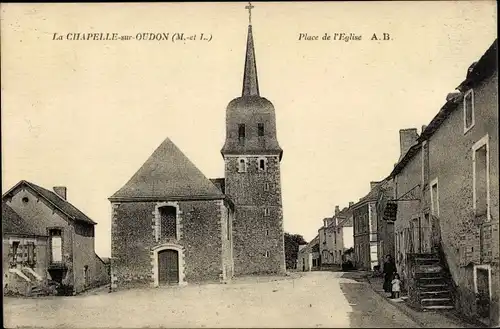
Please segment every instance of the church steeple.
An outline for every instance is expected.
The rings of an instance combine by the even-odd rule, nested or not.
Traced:
[[[244,8],[249,9],[249,21],[246,52],[243,85],[242,96],[260,96],[259,92],[257,72],[255,54],[253,39],[252,31],[251,14],[251,10],[255,7],[250,4]]]
[[[245,7],[249,12],[249,20],[246,52],[242,92],[241,96],[234,99],[228,104],[226,111],[226,140],[221,152],[223,156],[234,155],[279,155],[280,160],[283,152],[277,140],[275,110],[273,104],[265,98],[260,96],[257,74],[254,45],[252,32],[251,11],[253,7],[250,3]]]

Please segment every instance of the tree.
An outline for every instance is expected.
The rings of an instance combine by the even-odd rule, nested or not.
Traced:
[[[305,240],[302,235],[296,234],[285,233],[284,235],[285,247],[285,253],[286,265],[287,269],[294,268],[296,267],[296,265],[298,254],[299,246],[307,244]]]

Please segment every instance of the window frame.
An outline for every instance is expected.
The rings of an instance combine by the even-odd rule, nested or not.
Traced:
[[[480,269],[487,270],[488,272],[489,295],[489,297],[491,302],[492,296],[492,289],[491,270],[491,265],[487,264],[482,264],[480,265],[474,265],[473,273],[474,285],[474,290],[475,294],[478,294],[477,274],[477,270]]]
[[[267,170],[267,159],[264,157],[259,157],[257,160],[257,167],[259,172],[266,172]],[[263,163],[263,168],[261,168],[261,163]]]
[[[476,215],[476,193],[477,195],[476,188],[476,151],[485,146],[486,150],[486,221],[489,221],[491,216],[490,207],[490,201],[491,203],[490,196],[490,161],[489,138],[489,134],[486,134],[472,146],[472,150],[473,182],[473,210]]]
[[[157,210],[159,218],[158,232],[159,240],[178,240],[178,214],[179,208],[175,205],[164,204],[162,205],[157,207]],[[167,208],[171,208],[175,210],[174,228],[174,232],[173,236],[167,236],[165,232],[164,234],[163,223],[164,223],[162,214],[163,215],[167,215],[163,213],[168,210],[167,209]]]
[[[247,159],[242,157],[241,157],[236,161],[238,161],[237,164],[238,172],[241,173],[246,173],[247,171],[247,164],[248,166]],[[241,165],[243,162],[243,168],[242,170]]]
[[[432,180],[429,185],[431,200],[431,214],[437,217],[439,217],[439,192],[439,183],[438,178],[436,178]],[[434,208],[434,199],[433,186],[435,185],[437,186],[436,193],[436,198],[437,212]]]
[[[469,89],[464,95],[463,100],[463,110],[464,130],[464,134],[465,134],[474,127],[475,123],[475,119],[474,98],[474,91],[473,89]],[[470,126],[467,127],[467,98],[470,94],[471,100],[471,122]]]
[[[49,237],[50,257],[50,263],[55,264],[60,264],[64,262],[64,228],[60,227],[49,227],[48,226],[47,231]],[[53,257],[53,251],[52,236],[51,231],[60,231],[61,245],[61,260],[59,261],[55,261]]]

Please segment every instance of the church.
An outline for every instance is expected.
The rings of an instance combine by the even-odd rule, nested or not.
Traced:
[[[169,138],[160,145],[125,185],[109,198],[112,208],[112,243],[111,258],[112,288],[147,285],[155,287],[162,285],[183,285],[200,282],[228,282],[233,276],[259,274],[285,274],[285,262],[280,167],[283,152],[277,140],[275,108],[272,103],[260,95],[251,20],[251,10],[254,6],[248,5],[249,19],[242,92],[241,96],[230,101],[226,110],[226,135],[225,142],[220,152],[224,161],[225,178],[208,179],[182,152]]]

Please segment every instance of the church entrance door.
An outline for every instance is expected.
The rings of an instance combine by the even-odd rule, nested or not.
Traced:
[[[159,263],[158,272],[159,284],[175,284],[179,283],[179,256],[177,251],[168,249],[158,252],[158,265]]]

